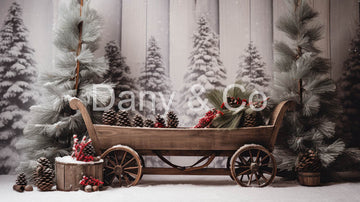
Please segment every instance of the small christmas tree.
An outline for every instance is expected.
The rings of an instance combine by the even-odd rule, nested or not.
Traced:
[[[265,63],[261,61],[262,58],[259,53],[257,49],[254,45],[252,41],[251,41],[248,46],[249,47],[245,50],[246,54],[241,57],[242,61],[239,65],[239,69],[236,76],[236,79],[248,83],[253,86],[256,90],[262,91],[266,90],[265,89],[269,84],[270,78],[266,75],[265,68]]]
[[[16,140],[22,135],[22,131],[26,123],[26,115],[28,114],[30,106],[34,104],[37,94],[32,85],[36,79],[36,68],[34,67],[35,63],[33,59],[34,50],[29,47],[27,38],[28,36],[28,32],[21,17],[22,13],[22,10],[19,4],[15,2],[10,7],[4,24],[0,31],[0,111],[0,174],[6,173],[17,166],[18,160],[18,153],[15,147]]]
[[[343,107],[343,112],[341,116],[341,120],[339,122],[339,128],[338,132],[347,142],[351,146],[360,147],[360,83],[360,26],[357,31],[357,37],[352,40],[351,47],[349,51],[349,58],[345,61],[344,66],[344,72],[338,83],[340,95],[341,102]]]
[[[165,111],[161,97],[159,93],[162,93],[165,99],[167,100],[171,93],[171,85],[169,77],[165,69],[159,47],[155,38],[150,36],[147,52],[146,65],[144,71],[141,72],[141,76],[139,78],[139,83],[142,90],[151,92],[155,94],[155,109],[153,109],[152,100],[152,96],[144,96],[144,115],[164,114]]]
[[[278,103],[284,100],[293,100],[297,102],[297,106],[296,111],[287,114],[283,126],[283,133],[288,135],[288,147],[297,153],[311,149],[318,153],[322,164],[325,168],[334,161],[343,151],[345,146],[343,142],[339,140],[334,141],[335,127],[335,122],[338,116],[339,105],[336,99],[335,84],[329,77],[329,65],[327,60],[319,56],[320,51],[313,45],[321,38],[322,26],[312,22],[319,15],[303,0],[289,0],[290,6],[288,15],[281,16],[276,26],[286,34],[292,42],[290,46],[284,42],[280,42],[275,45],[276,53],[274,80],[274,91],[272,97],[273,101]]]
[[[63,7],[62,12],[59,12],[59,22],[56,29],[55,44],[58,49],[59,56],[56,61],[56,66],[49,72],[41,72],[41,84],[44,88],[43,93],[43,103],[31,107],[31,119],[24,129],[24,134],[25,138],[18,142],[17,147],[22,150],[23,158],[19,169],[29,174],[35,165],[34,160],[42,156],[46,157],[53,161],[56,156],[60,156],[68,155],[71,150],[71,146],[72,134],[84,135],[86,131],[83,119],[79,111],[75,111],[70,108],[69,102],[72,97],[76,97],[80,99],[91,113],[94,122],[101,122],[101,112],[95,112],[92,108],[94,103],[99,107],[107,105],[110,97],[109,91],[103,92],[104,88],[111,88],[110,86],[103,83],[103,75],[107,72],[107,67],[103,58],[95,58],[94,54],[100,36],[101,20],[96,11],[89,7],[89,1],[77,0],[72,0],[67,7]]]
[[[196,32],[193,37],[193,50],[190,57],[190,64],[184,77],[184,85],[181,91],[182,97],[179,105],[183,108],[183,112],[188,121],[184,120],[186,125],[195,125],[195,123],[208,109],[196,110],[196,111],[189,108],[188,103],[190,102],[194,108],[198,109],[203,106],[196,100],[191,90],[195,84],[199,84],[207,90],[218,88],[224,88],[225,86],[224,82],[226,79],[226,72],[220,57],[218,36],[211,29],[208,22],[205,17],[200,17],[197,23],[198,27]],[[205,93],[200,97],[205,100]]]
[[[134,79],[130,77],[131,72],[129,67],[126,63],[124,57],[122,57],[118,46],[115,41],[111,41],[106,44],[105,51],[106,52],[105,57],[108,63],[109,69],[104,77],[109,80],[114,84],[115,100],[115,107],[117,107],[120,100],[130,99],[129,94],[124,95],[121,97],[119,97],[120,93],[126,91],[136,92],[137,88],[135,84]],[[123,108],[125,109],[129,108],[131,103],[123,103]],[[135,104],[134,107],[135,109]]]

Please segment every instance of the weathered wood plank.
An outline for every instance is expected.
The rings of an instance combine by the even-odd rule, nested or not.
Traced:
[[[264,126],[253,128],[229,129],[172,129],[140,128],[122,127],[102,125],[94,125],[102,149],[109,148],[118,144],[126,145],[136,150],[144,149],[157,150],[235,150],[244,144],[253,143],[262,145],[268,148],[272,133],[273,126]]]

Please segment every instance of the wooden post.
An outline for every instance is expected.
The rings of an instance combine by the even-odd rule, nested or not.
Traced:
[[[72,158],[70,157],[65,157],[59,158],[59,157],[55,159],[56,163],[55,165],[56,173],[56,184],[57,190],[64,191],[76,191],[81,189],[81,185],[79,183],[83,176],[90,176],[103,181],[103,159],[95,162],[67,162],[64,158]]]

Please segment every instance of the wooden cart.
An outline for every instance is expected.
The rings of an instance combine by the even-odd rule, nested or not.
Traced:
[[[75,110],[80,110],[90,137],[97,154],[101,156],[104,160],[104,171],[103,175],[105,184],[111,184],[114,180],[116,176],[122,184],[124,183],[128,186],[136,185],[144,174],[189,175],[230,175],[240,186],[256,186],[263,187],[269,185],[274,179],[276,175],[276,163],[272,153],[279,129],[286,111],[294,102],[287,101],[281,102],[275,109],[271,117],[268,125],[264,126],[234,129],[218,128],[156,128],[124,127],[93,124],[86,108],[79,99],[75,98],[70,101],[71,108]],[[164,156],[203,156],[200,160],[193,165],[185,167],[176,165],[167,160]],[[145,167],[142,156],[151,156],[157,156],[170,166],[161,168],[155,167]],[[206,168],[216,156],[223,156],[228,157],[228,163],[226,168]]]

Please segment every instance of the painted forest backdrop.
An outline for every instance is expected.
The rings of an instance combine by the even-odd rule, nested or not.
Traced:
[[[212,60],[217,68],[213,75],[209,74],[208,78],[214,77],[217,82],[207,83],[211,87],[219,87],[232,83],[239,78],[252,82],[258,76],[250,75],[247,69],[256,66],[263,70],[263,86],[271,85],[271,80],[273,73],[273,60],[274,56],[273,45],[275,41],[286,40],[285,36],[276,29],[275,23],[280,15],[286,11],[284,0],[137,0],[92,0],[91,7],[95,8],[103,18],[103,31],[99,48],[96,53],[97,56],[115,57],[111,69],[122,63],[129,85],[120,90],[133,89],[134,79],[140,78],[140,88],[151,88],[152,84],[154,89],[145,89],[164,91],[167,97],[171,95],[170,89],[177,93],[176,101],[183,94],[187,84],[191,83],[192,72],[189,73],[189,68],[198,61],[191,61],[195,58],[201,58],[206,61],[206,57],[196,52],[196,37],[206,36],[205,41],[211,44]],[[316,44],[322,51],[321,55],[331,60],[331,78],[338,81],[343,71],[343,63],[348,58],[351,40],[355,37],[359,18],[359,6],[357,0],[309,0],[310,5],[320,13],[318,20],[324,27],[324,37]],[[60,5],[69,0],[16,0],[23,11],[22,18],[25,26],[28,30],[27,36],[28,44],[34,51],[32,58],[34,66],[40,71],[52,69],[57,51],[53,44],[54,37],[53,28],[57,20]],[[13,146],[13,137],[0,133],[0,173],[6,173],[16,165],[17,152]],[[1,0],[0,5],[0,22],[2,27],[13,0]],[[155,78],[152,82],[149,76],[154,74],[155,69],[168,81],[161,84]],[[246,61],[253,57],[252,61],[257,62],[247,67]],[[195,123],[185,120],[183,115],[183,121],[191,125]],[[182,102],[175,102],[173,107],[177,108],[177,104]],[[22,136],[20,132],[14,136]],[[202,75],[200,70],[197,74]]]

